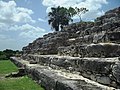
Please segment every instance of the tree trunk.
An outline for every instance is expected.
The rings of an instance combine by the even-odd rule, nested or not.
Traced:
[[[55,29],[55,31],[59,31],[59,26],[56,26]]]
[[[82,22],[82,19],[80,14],[79,19],[80,17],[80,22]]]

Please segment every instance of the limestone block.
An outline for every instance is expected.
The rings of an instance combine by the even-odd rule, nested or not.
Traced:
[[[112,68],[112,73],[118,83],[120,84],[120,62],[116,62],[115,66],[114,64]]]
[[[103,76],[99,77],[96,77],[97,82],[104,84],[110,85],[111,81],[109,77]]]

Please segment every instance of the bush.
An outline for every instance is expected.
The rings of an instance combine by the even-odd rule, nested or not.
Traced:
[[[19,54],[20,56],[21,52],[22,51],[17,50],[15,51],[8,49],[7,49],[3,51],[0,51],[0,60],[6,60],[10,59],[11,56],[15,56],[17,54],[18,55]]]
[[[0,60],[7,60],[7,59],[6,55],[0,55]]]

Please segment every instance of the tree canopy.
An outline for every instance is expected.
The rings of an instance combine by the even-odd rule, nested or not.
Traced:
[[[87,11],[88,13],[88,9],[86,8],[81,8],[75,7],[75,11],[76,13],[79,17],[80,19],[80,23],[82,20],[81,15],[86,13]]]
[[[70,7],[68,10],[67,8],[58,6],[57,8],[52,7],[51,10],[52,11],[48,13],[48,17],[49,17],[48,23],[51,25],[52,29],[55,29],[55,31],[59,31],[59,27],[62,27],[69,24],[70,21],[72,21],[71,17],[74,16],[75,12],[74,13],[74,8]]]
[[[59,31],[60,26],[62,30],[63,26],[68,25],[70,21],[72,22],[73,21],[72,17],[76,15],[78,15],[80,17],[80,21],[82,21],[81,16],[83,14],[87,12],[88,10],[85,8],[76,8],[78,7],[74,8],[70,7],[68,8],[57,6],[59,7],[54,8],[56,7],[52,7],[51,10],[52,11],[48,13],[48,18],[49,18],[48,22],[50,26],[51,24],[51,28],[55,30],[55,31]]]
[[[15,56],[19,54],[19,56],[22,52],[18,50],[14,51],[10,49],[7,49],[3,51],[0,51],[0,60],[6,60],[10,59],[11,56]]]

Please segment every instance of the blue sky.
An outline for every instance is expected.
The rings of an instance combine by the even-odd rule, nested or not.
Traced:
[[[59,6],[70,7],[68,6],[77,7],[85,7],[89,9],[89,12],[88,12],[84,15],[82,17],[83,20],[93,20],[97,17],[101,16],[102,15],[107,11],[116,7],[119,7],[120,5],[120,0],[0,0],[0,50],[8,49],[12,49],[17,50],[17,49],[21,50],[23,46],[25,46],[29,43],[36,39],[36,38],[41,37],[45,34],[53,31],[51,29],[47,22],[47,14],[50,10],[51,7],[55,6]],[[72,18],[74,18],[74,21],[78,21],[78,17],[76,16]]]

